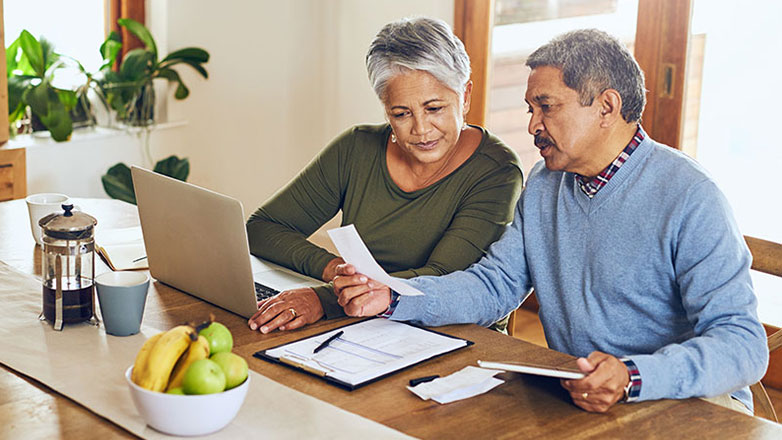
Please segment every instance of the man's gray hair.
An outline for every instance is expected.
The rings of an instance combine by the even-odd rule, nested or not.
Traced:
[[[636,122],[640,120],[645,104],[645,95],[644,76],[639,66],[627,48],[613,36],[595,29],[586,29],[573,31],[561,35],[534,51],[526,61],[526,65],[532,69],[542,66],[552,66],[561,70],[564,83],[579,94],[579,101],[582,106],[589,106],[598,95],[609,88],[619,92],[622,100],[621,115],[626,122]]]
[[[463,44],[453,33],[450,27],[443,20],[421,17],[398,20],[385,25],[378,33],[369,48],[366,57],[366,66],[370,82],[379,98],[383,100],[387,83],[394,75],[412,70],[421,70],[429,73],[446,86],[461,95],[464,91],[470,76],[470,61]]]

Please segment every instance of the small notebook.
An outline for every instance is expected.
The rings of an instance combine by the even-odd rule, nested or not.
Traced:
[[[338,328],[304,339],[257,352],[253,356],[263,359],[284,364],[320,377],[333,384],[352,390],[429,359],[471,345],[470,341],[408,324],[380,318],[374,318]],[[340,331],[344,332],[315,354],[315,348]]]
[[[141,227],[132,227],[119,229],[101,230],[96,234],[96,249],[113,271],[124,270],[148,269],[148,266]]]

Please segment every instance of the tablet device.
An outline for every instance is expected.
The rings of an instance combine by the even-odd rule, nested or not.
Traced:
[[[553,377],[565,379],[580,379],[587,376],[579,370],[568,368],[545,366],[519,362],[499,362],[483,361],[479,360],[478,365],[483,368],[495,369],[530,374]]]

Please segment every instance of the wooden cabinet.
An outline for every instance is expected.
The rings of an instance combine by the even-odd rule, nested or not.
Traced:
[[[12,149],[0,148],[0,201],[24,198],[27,192],[26,169],[26,163],[25,148],[20,148]]]

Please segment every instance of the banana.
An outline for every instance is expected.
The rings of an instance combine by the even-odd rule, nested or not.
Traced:
[[[189,325],[179,325],[165,332],[150,350],[145,365],[141,370],[136,383],[141,387],[152,391],[163,392],[168,384],[169,378],[176,362],[189,346],[191,341],[198,338],[193,327]]]
[[[191,364],[198,360],[208,358],[210,353],[209,341],[203,336],[199,336],[195,341],[191,341],[187,350],[178,360],[171,374],[166,391],[181,386],[185,373]]]
[[[138,385],[138,379],[141,375],[143,370],[146,368],[147,362],[151,349],[163,335],[163,331],[147,339],[137,354],[134,362],[134,366],[131,375],[131,380]]]

